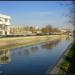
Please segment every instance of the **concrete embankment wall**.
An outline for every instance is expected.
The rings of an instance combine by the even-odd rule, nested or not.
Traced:
[[[0,48],[1,48],[5,47],[3,48],[8,47],[17,46],[20,45],[18,46],[23,45],[27,45],[34,44],[42,42],[45,42],[49,40],[50,41],[52,41],[60,38],[60,35],[49,35],[45,36],[35,36],[21,37],[12,37],[4,38],[0,38]]]

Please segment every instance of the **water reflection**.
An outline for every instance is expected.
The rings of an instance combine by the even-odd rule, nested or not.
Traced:
[[[1,72],[2,72],[6,73],[2,75],[12,75],[12,73],[14,73],[13,75],[15,75],[16,72],[16,75],[34,75],[38,74],[36,75],[42,75],[40,74],[44,75],[45,73],[48,69],[49,68],[51,69],[53,65],[57,62],[58,59],[61,55],[66,49],[68,46],[72,41],[73,40],[68,40],[71,38],[67,37],[60,36],[60,38],[52,42],[48,42],[47,40],[47,42],[36,45],[26,46],[28,47],[21,47],[8,50],[10,49],[4,49],[0,50],[0,61],[1,67],[0,65]],[[9,65],[10,60],[11,59],[12,61]],[[11,52],[11,57],[10,55]],[[3,62],[3,66],[2,64]],[[8,64],[6,64],[7,62]]]
[[[62,36],[61,34],[60,38],[54,41],[45,43],[46,44],[41,45],[42,48],[47,48],[45,49],[49,50],[54,47],[60,43],[60,41],[64,41],[62,40],[66,41],[64,40],[69,40],[73,37],[71,36],[64,36],[66,35]]]
[[[39,49],[40,48],[36,45],[32,46],[31,46],[19,48],[16,48],[20,50],[15,50],[13,54],[15,55],[18,54],[19,56],[22,55],[29,55],[38,51]],[[12,49],[12,51],[13,51],[13,50]]]
[[[19,51],[18,54],[21,55],[22,55],[22,51]]]
[[[40,46],[43,48],[49,49],[49,50],[57,45],[61,40],[62,39],[57,39],[57,40],[50,42],[46,43]]]
[[[32,53],[34,53],[38,51],[38,46],[33,46],[30,48]]]
[[[8,49],[1,49],[0,52],[0,64],[6,64],[10,62],[11,61],[10,54],[10,50]]]
[[[71,36],[60,36],[60,38],[54,41],[45,43],[40,45],[35,45],[27,47],[18,48],[18,49],[14,51],[12,50],[11,52],[15,53],[12,55],[16,55],[16,54],[20,56],[22,55],[26,55],[27,56],[37,52],[41,49],[38,48],[41,48],[42,50],[42,48],[46,50],[51,50],[52,48],[57,46],[60,42],[60,41],[65,40],[70,40],[71,38]],[[11,48],[10,50],[8,49],[1,49],[0,52],[0,64],[2,64],[9,63],[11,59],[10,52]],[[22,50],[22,48],[23,48],[23,49]]]
[[[28,49],[25,49],[24,51],[24,55],[29,55],[30,53]]]

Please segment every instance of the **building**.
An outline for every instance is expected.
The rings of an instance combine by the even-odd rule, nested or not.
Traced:
[[[33,33],[31,32],[29,27],[25,26],[18,25],[14,26],[14,25],[10,27],[10,34],[13,35],[33,35]]]
[[[10,27],[10,34],[13,35],[23,35],[27,33],[26,27],[24,26],[18,25],[14,25]]]
[[[6,15],[0,14],[0,35],[9,35],[10,33],[10,21],[11,17]]]

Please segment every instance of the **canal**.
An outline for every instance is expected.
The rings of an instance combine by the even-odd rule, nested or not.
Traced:
[[[73,39],[71,36],[61,36],[60,39],[55,40],[54,42],[49,42],[49,41],[47,42],[35,45],[33,45],[25,47],[16,48],[10,49],[1,49],[0,52],[0,75],[2,74],[3,75],[46,75],[46,72],[50,69],[52,69],[53,65],[56,63],[59,58],[59,56],[60,58],[63,52],[64,54],[64,52],[71,43],[72,43]]]

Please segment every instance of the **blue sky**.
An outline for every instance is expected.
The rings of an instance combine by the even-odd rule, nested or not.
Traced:
[[[12,26],[13,25],[21,25],[19,24],[23,25],[27,25],[25,24],[32,25],[37,25],[41,27],[47,24],[50,24],[56,27],[66,27],[68,25],[69,27],[68,23],[67,25],[68,17],[63,16],[67,14],[69,10],[69,6],[65,6],[61,4],[65,3],[64,4],[70,3],[70,1],[0,1],[0,13],[3,14],[10,15],[11,17]]]

